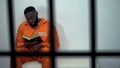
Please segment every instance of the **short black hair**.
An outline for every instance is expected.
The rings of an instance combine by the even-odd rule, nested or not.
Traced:
[[[34,7],[32,6],[27,7],[24,11],[24,14],[26,14],[31,11],[36,11]]]

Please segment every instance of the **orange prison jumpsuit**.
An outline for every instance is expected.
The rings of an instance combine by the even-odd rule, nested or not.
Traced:
[[[43,32],[46,34],[42,35],[41,36],[41,37],[43,41],[42,43],[39,43],[43,46],[45,46],[38,51],[40,52],[44,52],[42,53],[47,52],[51,51],[50,50],[50,42],[49,37],[50,39],[49,28],[50,30],[49,26],[50,28],[48,21],[46,19],[42,18],[41,19],[41,20],[38,24],[37,28],[33,28],[26,22],[28,21],[25,21],[19,26],[16,38],[16,51],[19,52],[31,52],[34,50],[31,48],[25,48],[23,44],[24,44],[24,41],[22,36],[25,35],[29,37],[31,37],[34,33],[39,32]],[[26,62],[32,61],[36,61],[36,60],[41,62],[42,64],[42,68],[51,68],[50,64],[51,62],[50,61],[50,57],[46,56],[41,57],[43,56],[18,56],[16,59],[17,68],[22,68],[22,64]],[[54,43],[56,50],[59,46],[59,41],[56,29],[54,27],[54,40],[55,38],[54,42],[56,43]],[[12,68],[12,64],[11,67]]]

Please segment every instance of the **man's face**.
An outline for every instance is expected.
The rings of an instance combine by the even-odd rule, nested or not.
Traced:
[[[35,11],[31,11],[26,14],[25,15],[26,18],[28,22],[31,26],[34,26],[36,24],[37,16],[37,12]]]

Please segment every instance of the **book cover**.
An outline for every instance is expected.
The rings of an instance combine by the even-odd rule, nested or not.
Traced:
[[[39,43],[43,42],[42,38],[40,37],[38,33],[33,34],[31,37],[30,37],[23,35],[23,38],[25,42],[30,42],[37,41],[37,43]]]

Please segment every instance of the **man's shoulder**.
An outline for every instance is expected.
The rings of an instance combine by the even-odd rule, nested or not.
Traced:
[[[19,28],[26,27],[24,26],[28,25],[27,21],[26,20],[22,22],[19,26]]]
[[[44,18],[42,18],[40,19],[44,22],[48,22],[48,19]]]
[[[50,22],[45,18],[41,18],[41,24],[48,24]]]
[[[47,21],[47,19],[45,18],[41,18],[41,20]]]

